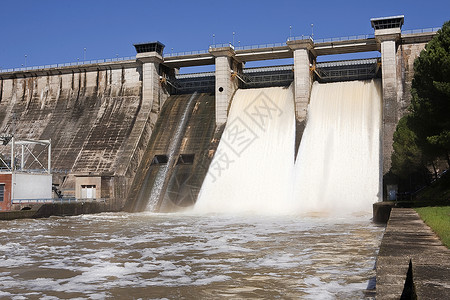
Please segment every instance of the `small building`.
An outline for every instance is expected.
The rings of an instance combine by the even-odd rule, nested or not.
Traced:
[[[52,199],[52,175],[43,173],[31,173],[9,172],[0,172],[0,211],[8,211],[13,209],[13,204],[20,204],[41,203]]]
[[[2,155],[0,158],[0,211],[7,211],[21,208],[25,205],[39,203],[43,203],[47,201],[52,201],[52,176],[50,172],[50,152],[51,150],[50,141],[44,140],[39,141],[33,140],[16,140],[11,136],[0,136],[0,140],[2,141],[4,146],[10,145],[10,156],[8,160]],[[31,153],[32,149],[31,145],[38,145],[49,151],[46,157],[47,163],[45,168],[41,161],[39,163],[40,169],[31,169],[27,168],[27,159],[25,153]],[[37,159],[35,155],[30,155],[32,161]],[[18,147],[22,151],[16,151]]]

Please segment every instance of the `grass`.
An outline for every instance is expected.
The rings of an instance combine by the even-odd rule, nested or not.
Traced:
[[[442,242],[446,247],[450,249],[450,206],[439,206],[437,207],[426,207],[416,208],[416,210],[420,216],[428,226],[430,226],[433,231],[437,234]]]

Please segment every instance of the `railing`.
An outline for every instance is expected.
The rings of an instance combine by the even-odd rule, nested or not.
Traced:
[[[245,68],[243,69],[243,73],[252,73],[263,72],[282,71],[288,71],[293,69],[294,65],[290,64],[292,65],[271,66],[255,67],[249,68]]]
[[[180,52],[170,53],[164,54],[164,57],[172,57],[181,56],[194,55],[198,55],[210,53],[206,50],[193,50],[195,51],[190,51]]]
[[[280,43],[275,43],[261,44],[257,45],[241,46],[235,47],[235,50],[249,50],[256,49],[269,48],[282,47],[286,46],[286,43],[284,42]]]
[[[317,69],[318,68],[335,67],[343,66],[356,65],[376,64],[377,63],[379,59],[377,58],[367,58],[363,59],[345,60],[338,61],[326,62],[320,62],[316,64]]]
[[[59,203],[74,203],[97,202],[106,203],[106,198],[81,198],[69,197],[67,198],[53,198],[31,199],[14,199],[12,200],[12,204],[47,204],[52,203],[50,204]]]
[[[225,48],[229,47],[233,49],[235,49],[234,45],[233,45],[230,43],[224,43],[220,44],[213,44],[209,46],[209,49],[214,48]]]
[[[313,39],[314,43],[324,43],[337,42],[346,41],[357,40],[374,38],[375,37],[374,34],[364,34],[360,35],[357,35],[341,37],[332,38],[318,39]]]
[[[431,28],[419,29],[409,30],[405,30],[400,33],[404,34],[412,34],[425,33],[429,33],[436,32],[442,28],[440,27],[435,27]]]
[[[195,73],[183,74],[179,74],[175,75],[175,78],[178,79],[194,78],[198,78],[210,76],[215,76],[215,72],[213,71],[211,72],[207,72]]]
[[[137,58],[134,56],[130,56],[126,57],[120,57],[108,59],[89,60],[66,63],[54,64],[46,65],[34,66],[26,67],[14,68],[4,69],[0,69],[0,73],[4,73],[22,71],[28,71],[45,69],[54,68],[68,67],[73,66],[79,66],[92,64],[103,63],[114,62],[130,60],[134,60]]]
[[[135,60],[136,56],[129,56],[127,57],[119,57],[108,59],[103,59],[73,62],[69,63],[55,64],[37,66],[13,68],[4,69],[0,69],[0,73],[4,73],[20,71],[28,71],[52,68],[67,67],[110,62],[131,60]],[[316,44],[323,43],[337,42],[374,38],[374,34],[364,34],[360,35],[356,35],[340,37],[315,39],[308,35],[296,36],[288,37],[287,41],[310,39]],[[286,46],[285,42],[280,43],[272,43],[244,46],[239,46],[235,47],[232,43],[214,44],[210,45],[208,49],[215,48],[230,47],[235,50],[247,50],[268,48],[281,47]],[[164,54],[164,57],[172,57],[192,55],[200,55],[209,53],[208,50],[196,50],[194,51],[189,51]],[[439,27],[409,30],[402,31],[402,34],[412,34],[436,32],[441,28]]]

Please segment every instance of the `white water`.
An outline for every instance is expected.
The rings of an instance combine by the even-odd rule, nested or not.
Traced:
[[[345,82],[313,85],[306,127],[294,167],[295,118],[292,89],[278,87],[237,91],[233,99],[228,121],[223,135],[204,182],[194,210],[203,213],[244,213],[248,212],[267,213],[308,213],[312,212],[329,213],[370,211],[372,204],[378,200],[380,189],[379,180],[380,158],[381,93],[379,81],[353,81]]]
[[[316,211],[324,212],[357,211],[370,211],[372,204],[378,200],[380,189],[380,154],[381,92],[379,81],[353,81],[323,84],[314,83],[308,113],[307,125],[303,135],[296,162],[295,197],[300,200],[301,211],[305,212]]]
[[[295,136],[295,123],[293,97],[292,88],[272,87],[270,88],[238,90],[235,95],[231,107],[227,124],[207,175],[201,189],[199,197],[194,209],[198,212],[243,213],[277,213],[289,211],[291,203]]]

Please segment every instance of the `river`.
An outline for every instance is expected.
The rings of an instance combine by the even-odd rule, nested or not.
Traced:
[[[370,221],[370,215],[338,217],[240,215],[155,214],[151,213],[102,213],[104,214],[7,221],[0,221],[0,298],[25,299],[113,299],[176,299],[259,298],[332,299],[363,299],[368,279],[375,275],[373,268],[384,228],[377,226]]]

